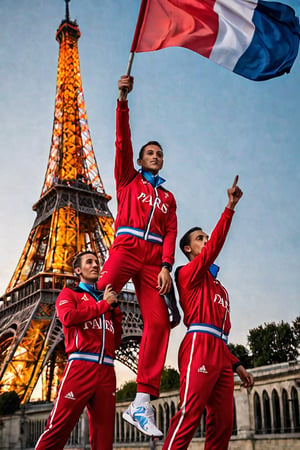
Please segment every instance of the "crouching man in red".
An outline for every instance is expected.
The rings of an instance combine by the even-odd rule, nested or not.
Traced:
[[[98,279],[100,270],[97,256],[93,252],[85,251],[76,256],[73,262],[74,272],[81,279],[76,289],[63,288],[57,299],[56,308],[58,316],[63,325],[63,329],[65,340],[65,348],[68,355],[68,360],[54,406],[49,418],[44,432],[39,439],[36,446],[36,450],[62,450],[67,442],[72,431],[86,406],[89,419],[89,429],[91,450],[111,450],[113,446],[113,439],[115,412],[115,401],[116,381],[114,367],[114,359],[115,349],[120,345],[122,328],[121,324],[122,314],[118,306],[116,294],[110,285],[106,286],[104,292],[95,290],[95,284]]]
[[[229,230],[235,206],[242,196],[242,192],[237,185],[238,177],[236,177],[232,186],[228,191],[228,203],[209,239],[207,234],[198,227],[194,227],[183,236],[180,242],[180,247],[189,260],[188,264],[177,269],[175,276],[187,331],[179,350],[180,390],[180,398],[181,408],[173,418],[162,450],[186,450],[195,433],[205,407],[207,411],[205,450],[226,450],[232,433],[233,423],[233,369],[237,372],[242,381],[242,385],[247,388],[253,386],[253,377],[230,352],[227,346],[228,336],[231,327],[229,313],[229,300],[227,291],[216,278],[218,268],[214,263],[222,248]]]

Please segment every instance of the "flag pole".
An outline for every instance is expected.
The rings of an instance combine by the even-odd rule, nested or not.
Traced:
[[[130,53],[128,62],[126,71],[126,75],[129,75],[130,77],[133,62],[134,58],[134,54],[135,54],[132,50]]]
[[[141,3],[139,14],[136,27],[135,32],[132,43],[126,72],[126,75],[130,75],[134,58],[134,56],[139,38],[141,28],[144,21],[145,13],[147,6],[148,0],[142,0]]]

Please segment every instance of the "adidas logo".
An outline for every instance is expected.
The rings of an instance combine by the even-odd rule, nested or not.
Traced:
[[[76,400],[76,398],[75,398],[73,393],[71,390],[69,393],[65,395],[65,398],[73,400]]]
[[[203,373],[208,373],[204,364],[199,368],[198,367],[198,372]]]
[[[85,293],[82,298],[81,299],[81,300],[88,301],[89,301],[89,299],[86,295]]]
[[[101,279],[104,275],[108,273],[108,271],[101,271],[100,276],[99,274],[99,279]]]
[[[69,303],[69,301],[67,300],[62,300],[59,302],[59,306],[61,306],[67,303]]]

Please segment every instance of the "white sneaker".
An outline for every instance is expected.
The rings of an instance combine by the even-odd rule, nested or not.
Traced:
[[[148,402],[140,406],[135,406],[132,402],[126,411],[122,414],[123,419],[129,423],[134,426],[140,431],[148,436],[152,437],[156,437],[163,438],[163,433],[156,427],[154,417],[154,411],[152,405]]]

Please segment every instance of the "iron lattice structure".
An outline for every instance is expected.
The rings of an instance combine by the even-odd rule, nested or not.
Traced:
[[[23,403],[29,400],[38,380],[42,373],[43,385],[43,400],[52,400],[56,393],[56,389],[66,361],[63,343],[62,327],[55,313],[55,302],[58,294],[63,286],[75,284],[72,268],[72,259],[77,252],[88,249],[96,252],[102,265],[107,257],[109,248],[114,239],[113,218],[107,204],[111,197],[105,193],[95,158],[89,131],[81,81],[78,47],[80,32],[76,22],[69,20],[68,0],[66,2],[66,17],[57,29],[56,38],[59,43],[59,52],[54,120],[51,147],[45,179],[40,198],[33,208],[37,215],[17,266],[4,295],[0,299],[0,385],[2,391],[16,391]],[[137,301],[132,287],[128,284],[120,295],[121,306],[124,312],[122,345],[117,354],[117,359],[136,372],[139,343],[143,326]]]

